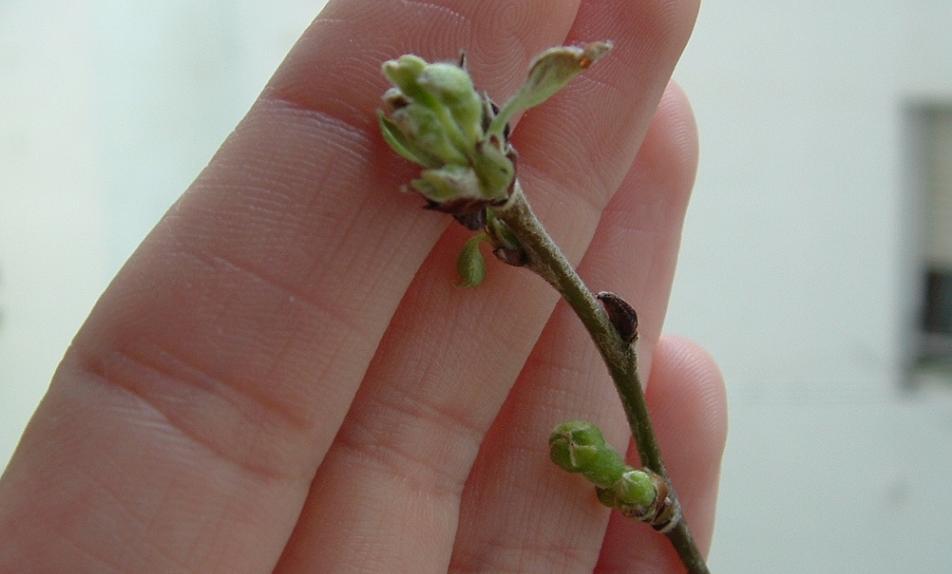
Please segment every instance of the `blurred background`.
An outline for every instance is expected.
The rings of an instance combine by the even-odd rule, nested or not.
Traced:
[[[952,472],[952,33],[952,3],[947,0],[854,0],[765,3],[725,0],[705,5],[676,77],[693,99],[701,134],[701,164],[666,329],[704,343],[720,361],[727,380],[732,417],[711,566],[719,572],[952,572],[952,547],[947,538],[952,499],[947,480]],[[126,0],[49,1],[1,0],[0,13],[0,469],[6,463],[69,340],[115,272],[155,222],[205,164],[323,2],[318,0],[130,2]]]

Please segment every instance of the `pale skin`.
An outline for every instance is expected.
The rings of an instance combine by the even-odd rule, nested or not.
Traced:
[[[101,298],[69,349],[0,483],[0,572],[262,573],[267,572],[681,572],[676,557],[665,538],[598,505],[590,484],[553,466],[547,459],[547,434],[565,418],[597,421],[615,446],[628,442],[626,422],[604,366],[578,320],[543,281],[524,270],[490,262],[488,281],[472,291],[455,286],[455,258],[467,234],[446,216],[419,209],[421,199],[396,192],[416,171],[389,150],[378,135],[374,111],[387,84],[379,71],[380,62],[412,51],[430,60],[453,59],[463,47],[477,85],[500,100],[518,89],[531,56],[549,46],[599,39],[613,39],[616,49],[551,101],[522,118],[515,132],[520,178],[540,218],[592,288],[616,291],[638,308],[641,320],[639,349],[655,426],[691,527],[702,549],[709,547],[726,420],[723,385],[715,364],[693,343],[660,335],[697,158],[696,130],[686,98],[668,79],[693,26],[697,3],[680,1],[334,0],[303,36],[249,113],[200,176],[151,233]]]

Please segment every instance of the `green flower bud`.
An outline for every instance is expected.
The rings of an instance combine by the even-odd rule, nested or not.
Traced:
[[[582,470],[583,475],[587,478],[594,484],[601,487],[608,487],[613,485],[622,475],[628,467],[621,456],[610,445],[606,444],[599,450],[598,456],[592,458]]]
[[[655,484],[651,477],[643,471],[633,469],[629,467],[616,482],[612,485],[611,489],[618,503],[628,505],[645,508],[649,507],[654,501],[657,495]]]
[[[387,90],[383,98],[386,109],[379,113],[380,128],[386,142],[401,156],[430,170],[412,184],[413,188],[422,193],[432,207],[458,215],[475,214],[487,204],[500,204],[508,199],[515,173],[506,142],[484,140],[484,125],[488,124],[486,99],[477,93],[468,72],[456,65],[447,63],[427,63],[417,56],[407,55],[383,64],[383,73],[396,86]]]
[[[557,439],[562,438],[566,439],[576,446],[586,446],[601,447],[606,444],[605,440],[599,428],[595,425],[589,422],[580,420],[572,420],[561,423],[554,428],[550,436],[550,442]]]
[[[482,183],[484,197],[491,200],[503,201],[509,197],[509,188],[514,179],[515,169],[512,160],[495,145],[488,141],[482,141],[478,147],[478,152],[475,157],[474,167]]]
[[[388,110],[392,111],[407,106],[410,102],[406,95],[397,87],[391,87],[383,95],[382,99],[387,106]]]
[[[437,167],[440,163],[424,151],[420,149],[410,141],[406,137],[400,127],[382,112],[378,112],[378,123],[384,139],[393,150],[406,159],[412,162],[428,167]]]
[[[558,425],[550,436],[550,459],[568,472],[581,473],[597,486],[608,488],[620,479],[627,467],[622,458],[611,446],[606,443],[599,429],[593,424],[583,421],[571,421]]]
[[[385,76],[407,96],[411,99],[428,99],[417,81],[427,65],[426,61],[412,54],[402,55],[399,59],[386,61],[382,66],[382,70]]]
[[[474,89],[471,78],[467,72],[454,64],[440,63],[434,63],[426,66],[418,80],[420,86],[448,108],[453,118],[466,138],[466,144],[473,147],[482,137],[482,118],[483,108],[481,99]]]
[[[566,471],[575,473],[589,467],[594,459],[598,457],[601,449],[605,446],[605,441],[599,429],[593,424],[583,421],[567,421],[557,426],[552,432],[549,439],[551,460]]]
[[[397,126],[404,136],[408,148],[413,149],[416,155],[428,158],[436,158],[437,165],[444,164],[464,165],[468,163],[467,156],[464,150],[457,146],[454,140],[452,130],[447,129],[447,124],[436,111],[412,101],[409,105],[394,111],[391,115],[392,122]]]
[[[459,165],[448,165],[442,168],[424,170],[421,174],[421,179],[413,180],[410,184],[427,199],[438,204],[442,204],[453,201],[478,200],[482,198],[479,181],[475,173],[471,168]]]
[[[541,103],[608,50],[611,44],[601,42],[582,47],[554,48],[543,53],[532,65],[527,82],[516,96],[497,114],[490,99],[475,90],[470,76],[461,63],[428,63],[416,55],[405,55],[382,64],[382,72],[394,85],[383,95],[385,109],[379,113],[378,122],[384,139],[400,156],[428,169],[421,177],[410,184],[428,200],[428,207],[451,213],[464,221],[475,221],[472,216],[489,206],[500,206],[510,198],[515,180],[515,153],[509,145],[507,128],[509,117],[516,111]],[[515,248],[498,245],[506,259],[518,264],[525,259]]]
[[[550,457],[555,464],[570,472],[582,474],[595,485],[597,498],[603,505],[617,509],[627,516],[648,522],[656,527],[670,528],[670,522],[678,519],[676,504],[673,498],[668,495],[668,483],[657,474],[647,469],[635,469],[625,464],[623,459],[604,439],[599,429],[593,424],[583,421],[568,421],[557,426],[549,437]]]

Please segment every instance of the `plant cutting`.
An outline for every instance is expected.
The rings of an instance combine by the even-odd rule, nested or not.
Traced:
[[[709,572],[693,540],[675,490],[667,474],[651,424],[637,367],[638,318],[634,307],[609,290],[595,293],[584,283],[533,212],[518,176],[518,155],[510,139],[513,118],[548,99],[611,50],[611,42],[593,42],[586,45],[557,47],[544,51],[532,62],[524,85],[501,106],[475,88],[462,56],[459,61],[430,63],[412,54],[385,62],[381,69],[393,86],[384,95],[378,118],[383,138],[395,152],[423,169],[404,189],[421,195],[429,209],[449,214],[474,233],[461,250],[457,265],[461,286],[475,288],[486,278],[487,264],[479,247],[485,243],[500,262],[533,271],[556,289],[579,317],[598,349],[613,380],[640,456],[642,467],[629,466],[605,440],[597,426],[587,421],[566,421],[555,427],[549,439],[550,460],[566,471],[580,474],[593,484],[598,501],[630,518],[647,523],[669,538],[689,573]]]

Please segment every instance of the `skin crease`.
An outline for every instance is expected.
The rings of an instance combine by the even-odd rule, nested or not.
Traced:
[[[374,112],[386,84],[379,72],[380,61],[409,51],[436,60],[466,48],[476,85],[501,98],[516,91],[532,55],[553,44],[611,37],[617,49],[550,102],[523,117],[514,135],[527,194],[554,237],[594,287],[618,291],[642,316],[641,352],[656,426],[695,535],[706,547],[712,530],[717,471],[725,433],[723,385],[712,361],[688,342],[659,338],[696,159],[696,133],[685,96],[667,80],[691,30],[697,5],[671,0],[562,2],[342,0],[331,3],[303,36],[249,113],[193,185],[163,218],[112,283],[73,342],[0,483],[0,572],[183,572],[608,571],[678,572],[665,540],[598,507],[588,488],[545,462],[547,432],[563,418],[592,417],[616,446],[627,440],[621,411],[586,335],[548,287],[524,271],[490,263],[488,281],[476,291],[454,288],[454,257],[467,235],[448,218],[419,209],[420,199],[394,192],[416,172],[386,148],[376,131]]]

